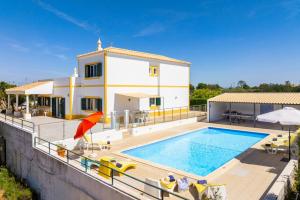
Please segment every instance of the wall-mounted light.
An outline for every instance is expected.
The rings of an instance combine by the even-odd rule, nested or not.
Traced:
[[[128,99],[129,103],[131,100],[129,97]]]

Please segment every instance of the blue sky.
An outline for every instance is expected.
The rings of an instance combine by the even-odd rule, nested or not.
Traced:
[[[296,84],[300,84],[300,0],[206,0],[184,1],[164,0],[138,1],[63,0],[11,0],[1,2],[0,13],[0,80],[13,81],[18,84],[34,80],[55,77],[61,77],[70,75],[76,65],[76,55],[95,50],[98,37],[100,36],[104,46],[112,45],[119,47],[161,54],[192,62],[191,71],[191,80],[193,84],[200,82],[217,83],[223,86],[233,85],[240,80],[244,80],[251,85],[262,83],[291,81]]]

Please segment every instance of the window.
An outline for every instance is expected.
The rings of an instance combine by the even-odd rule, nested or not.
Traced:
[[[157,98],[150,98],[150,102],[149,100],[150,104],[150,108],[152,106],[160,106],[161,104],[161,98],[159,97]]]
[[[81,110],[98,111],[102,111],[102,99],[98,98],[82,98],[81,101]]]
[[[93,77],[98,77],[102,76],[102,63],[94,63],[96,64],[91,64],[85,65],[85,76],[86,78]]]
[[[50,106],[50,97],[38,97],[38,105],[41,106]]]
[[[157,66],[149,66],[149,76],[153,77],[157,77],[159,73],[159,67]]]

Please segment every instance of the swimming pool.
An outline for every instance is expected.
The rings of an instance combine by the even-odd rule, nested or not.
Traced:
[[[268,134],[253,132],[241,131],[209,127],[167,139],[135,148],[123,151],[122,153],[135,157],[156,163],[201,176],[205,176],[212,172],[224,164],[240,154],[267,136]]]

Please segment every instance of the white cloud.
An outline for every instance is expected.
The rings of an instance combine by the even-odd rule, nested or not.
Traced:
[[[136,34],[133,36],[137,37],[141,37],[153,35],[161,32],[165,31],[166,27],[159,23],[153,23],[149,25],[141,30]]]
[[[78,19],[72,16],[71,16],[64,12],[59,10],[51,5],[40,0],[35,0],[35,1],[40,7],[49,12],[50,12],[60,18],[81,28],[85,30],[95,32],[93,33],[99,34],[100,30],[98,27],[89,23]]]
[[[15,42],[11,42],[7,44],[13,49],[21,52],[28,52],[29,50],[30,49],[24,46],[19,43]]]

